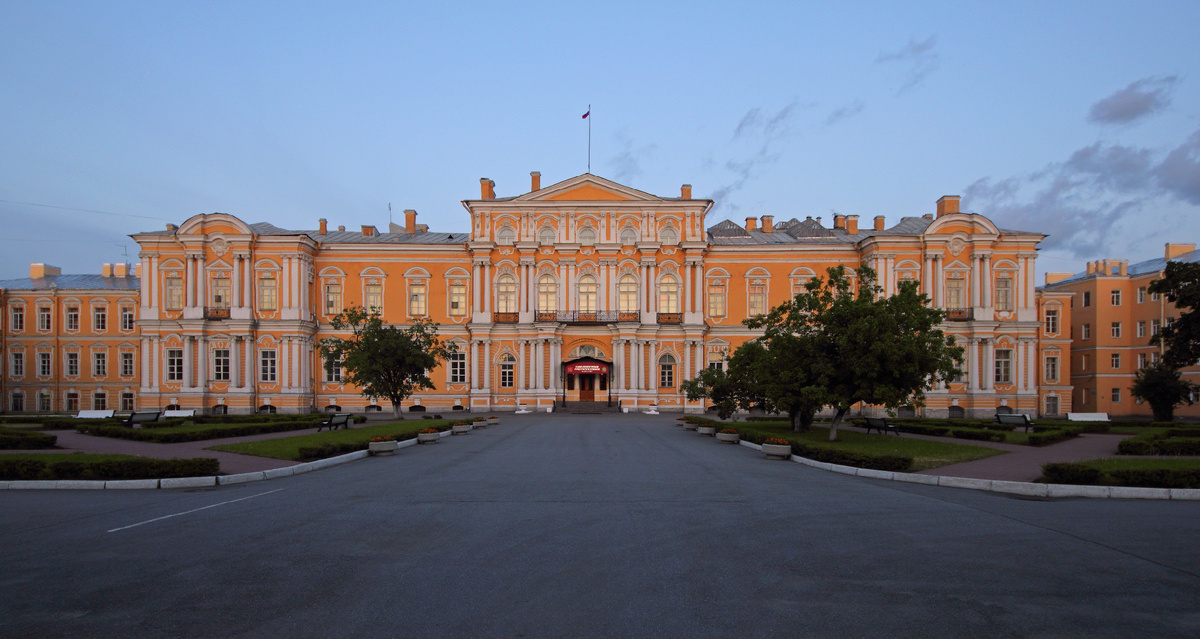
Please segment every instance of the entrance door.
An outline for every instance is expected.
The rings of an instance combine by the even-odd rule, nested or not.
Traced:
[[[589,374],[583,374],[579,376],[580,388],[580,401],[594,401],[595,397],[595,375]]]

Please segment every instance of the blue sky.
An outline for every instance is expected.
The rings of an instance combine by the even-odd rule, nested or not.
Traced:
[[[762,215],[830,218],[834,212],[889,219],[931,213],[940,195],[962,194],[965,209],[990,215],[1001,227],[1046,232],[1037,270],[1077,272],[1089,258],[1122,257],[1135,261],[1161,256],[1164,241],[1200,241],[1200,2],[1085,2],[753,4],[715,3],[450,3],[0,2],[0,188],[0,278],[22,277],[33,260],[86,274],[138,250],[127,234],[181,222],[195,213],[221,211],[287,228],[313,228],[322,216],[333,225],[387,227],[389,201],[398,221],[409,207],[435,231],[467,231],[462,199],[478,197],[478,178],[493,178],[502,197],[527,192],[532,169],[549,185],[587,170],[587,106],[592,105],[592,172],[653,193],[675,196],[682,182],[718,202],[708,222]]]

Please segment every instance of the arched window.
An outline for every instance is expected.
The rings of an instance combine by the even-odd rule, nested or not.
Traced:
[[[516,285],[513,276],[506,274],[499,277],[496,282],[496,312],[503,313],[513,313],[517,312],[516,305]]]
[[[595,277],[591,275],[585,275],[579,278],[578,285],[578,310],[582,313],[595,313],[597,306],[597,283]]]
[[[637,242],[638,234],[634,228],[630,227],[625,227],[620,234],[620,240],[623,245],[632,245]]]
[[[515,237],[515,232],[510,226],[503,226],[497,233],[497,243],[499,244],[506,245],[513,244]]]
[[[676,244],[678,240],[678,232],[672,227],[669,226],[662,229],[659,235],[660,243],[665,244]]]
[[[514,377],[516,359],[510,353],[506,353],[500,357],[500,388],[514,388]]]
[[[578,234],[579,243],[582,245],[589,246],[594,245],[596,241],[596,232],[592,227],[588,226],[580,230]]]
[[[624,313],[633,313],[639,311],[638,296],[638,286],[636,277],[631,274],[626,274],[621,277],[618,282],[619,296],[619,312]]]
[[[538,279],[537,296],[537,312],[555,312],[557,307],[557,285],[554,277],[548,274],[544,274]]]
[[[539,232],[539,242],[543,245],[553,245],[556,241],[557,235],[554,228],[547,226],[543,226]]]
[[[669,354],[665,354],[659,359],[660,375],[660,388],[672,388],[675,386],[674,379],[674,370],[676,362],[675,358]]]
[[[679,313],[679,286],[678,281],[675,276],[668,274],[661,279],[659,285],[659,303],[658,312],[665,313]]]

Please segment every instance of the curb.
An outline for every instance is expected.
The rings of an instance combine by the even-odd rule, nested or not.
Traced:
[[[210,487],[232,485],[298,475],[370,457],[369,451],[363,450],[315,461],[269,470],[218,476],[129,480],[48,480],[0,481],[0,490],[19,490],[23,489],[38,490],[69,489],[115,490],[122,489],[164,489]],[[414,438],[398,442],[398,449],[415,446],[418,440]],[[443,438],[452,435],[448,429],[438,434]]]
[[[821,462],[794,455],[790,461],[821,470],[867,478],[1016,495],[1045,498],[1096,498],[1200,501],[1200,489],[1127,487],[1082,485],[1044,484],[1039,483],[980,479],[874,470]],[[740,445],[760,451],[762,446],[741,440]]]

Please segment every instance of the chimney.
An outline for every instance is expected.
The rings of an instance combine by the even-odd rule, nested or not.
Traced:
[[[1086,268],[1086,275],[1093,275],[1096,271],[1096,263],[1089,261]]]
[[[113,277],[113,265],[110,263],[102,263],[101,275],[104,277]]]
[[[692,185],[688,184],[683,184],[681,187],[681,199],[692,199]]]
[[[319,218],[319,235],[327,235],[327,220],[324,218]]]
[[[839,214],[834,214],[834,229],[845,229],[846,225],[846,216]]]
[[[934,219],[934,215],[932,214],[925,214],[921,217],[926,220],[930,220],[930,221]]]
[[[541,175],[539,171],[533,171],[530,173],[531,177],[531,191],[535,191],[540,190],[540,179]]]
[[[134,277],[141,277],[142,273],[141,262],[134,263],[134,269],[133,273]]]
[[[858,234],[858,215],[847,215],[846,218],[846,230],[848,234]]]
[[[405,220],[405,232],[410,234],[417,233],[417,226],[416,222],[417,212],[411,209],[404,210]]]
[[[480,179],[481,191],[481,199],[494,199],[495,197],[494,187],[495,182],[485,177]]]
[[[377,231],[375,227],[371,225],[362,225],[361,228],[363,237],[371,237],[377,235]]]
[[[761,227],[763,232],[768,233],[774,233],[773,216],[771,215],[765,215],[761,217]]]
[[[745,220],[745,230],[749,232],[757,230],[757,218],[753,217],[746,217]]]
[[[34,279],[39,278],[60,275],[61,273],[61,268],[41,263],[32,263],[30,266],[30,277]]]
[[[1127,276],[1127,270],[1128,260],[1120,260],[1118,263],[1118,274],[1121,276]]]
[[[1047,272],[1045,275],[1045,284],[1048,285],[1062,281],[1069,278],[1073,275],[1072,273],[1054,272]]]
[[[1192,243],[1187,244],[1183,243],[1166,243],[1164,256],[1166,260],[1171,260],[1179,256],[1196,250],[1196,244]]]
[[[129,265],[123,262],[121,263],[117,263],[114,265],[113,274],[116,277],[128,277],[129,273]]]
[[[885,230],[885,216],[879,215],[881,216],[875,216],[874,221],[874,230],[880,231]]]
[[[178,229],[177,225],[173,224],[166,224],[166,231],[174,233]]]
[[[939,218],[946,214],[959,213],[959,206],[960,196],[954,195],[947,195],[937,199],[937,217]]]
[[[340,232],[344,232],[345,230],[345,226],[343,225],[339,225],[337,229]]]

